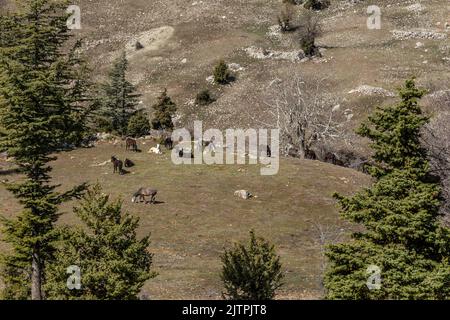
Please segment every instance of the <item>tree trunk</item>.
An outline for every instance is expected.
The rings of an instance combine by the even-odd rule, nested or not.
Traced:
[[[39,251],[35,248],[32,254],[32,260],[31,291],[31,299],[34,300],[42,300],[41,284],[42,276],[40,259],[39,255]]]

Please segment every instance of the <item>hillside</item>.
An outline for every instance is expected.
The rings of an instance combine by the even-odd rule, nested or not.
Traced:
[[[418,84],[433,93],[448,89],[450,81],[450,8],[447,0],[377,0],[383,16],[381,30],[368,30],[366,23],[368,1],[333,0],[330,8],[320,12],[323,34],[317,41],[321,48],[322,58],[309,60],[256,58],[248,53],[256,51],[298,52],[300,48],[294,33],[280,34],[274,28],[281,0],[207,0],[199,1],[165,0],[81,0],[72,2],[81,8],[81,30],[73,31],[77,38],[83,39],[83,48],[96,81],[103,81],[114,59],[125,49],[130,62],[129,78],[141,94],[141,105],[149,110],[164,87],[178,106],[178,127],[190,127],[193,120],[204,120],[204,126],[222,129],[260,127],[267,117],[267,87],[276,79],[288,79],[298,75],[327,79],[327,93],[335,97],[353,116],[345,125],[350,132],[377,106],[394,101],[393,93],[408,77],[415,76]],[[320,283],[324,260],[322,253],[324,244],[343,239],[353,227],[340,220],[332,195],[335,191],[350,194],[369,184],[371,179],[361,172],[317,161],[282,158],[279,173],[274,176],[260,176],[258,165],[176,166],[171,163],[169,154],[157,155],[147,153],[153,142],[141,139],[139,143],[144,152],[133,154],[126,152],[123,146],[102,141],[92,148],[84,148],[60,154],[54,164],[53,179],[64,189],[84,181],[99,182],[113,198],[122,197],[126,211],[140,217],[139,236],[151,233],[150,251],[154,253],[154,270],[160,274],[146,283],[143,291],[153,299],[220,299],[222,289],[219,277],[221,252],[235,241],[245,239],[250,228],[275,243],[282,260],[286,280],[277,299],[320,299],[323,293]],[[235,81],[225,86],[212,85],[207,79],[220,59],[235,64]],[[131,194],[143,185],[158,188],[157,205],[131,204]],[[113,175],[111,165],[97,166],[115,154],[121,159],[128,157],[137,163],[126,176]],[[15,215],[19,207],[10,194],[0,185],[0,211],[7,216]],[[208,106],[196,106],[193,102],[196,92],[208,87],[217,100]],[[10,163],[0,160],[0,179],[14,180],[20,178],[12,172]],[[62,224],[76,224],[77,220],[72,211],[73,202],[63,207]],[[247,189],[257,196],[250,200],[237,199],[232,193],[239,189]],[[349,141],[352,147],[365,150],[366,140]],[[3,12],[14,7],[9,0],[0,0],[0,7]],[[432,112],[440,112],[425,98],[425,106]],[[137,40],[145,47],[138,51],[133,47]],[[371,87],[386,89],[382,93],[371,91]],[[0,250],[7,250],[6,243],[0,242]]]

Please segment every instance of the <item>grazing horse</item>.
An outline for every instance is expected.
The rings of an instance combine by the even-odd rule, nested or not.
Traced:
[[[140,201],[139,202],[145,201],[146,202],[144,203],[155,203],[155,198],[158,190],[150,188],[146,188],[141,187],[139,190],[134,193],[131,201],[133,202],[131,203],[135,203],[138,201],[138,197]],[[150,197],[150,201],[146,201],[145,200],[145,197]]]
[[[117,173],[122,174],[123,174],[123,162],[114,156],[111,157],[111,161],[113,164],[113,173],[119,172]]]
[[[125,159],[124,166],[127,167],[131,167],[135,165],[134,162],[128,159]]]
[[[164,141],[164,144],[165,148],[170,150],[173,149],[173,139],[172,141],[171,137],[167,137]]]
[[[137,152],[138,148],[137,147],[137,142],[136,140],[129,137],[127,137],[125,141],[126,143],[126,150],[129,150]]]

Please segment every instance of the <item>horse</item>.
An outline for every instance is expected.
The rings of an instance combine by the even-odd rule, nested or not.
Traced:
[[[135,165],[134,162],[128,159],[125,159],[124,166],[127,167],[131,167]]]
[[[157,143],[156,147],[153,147],[149,149],[148,153],[162,154],[161,148],[159,143],[158,145]]]
[[[117,173],[122,174],[123,174],[123,162],[114,156],[111,157],[111,161],[113,164],[113,173],[119,172]]]
[[[139,190],[134,193],[131,201],[133,202],[131,203],[136,203],[139,197],[140,202],[144,201],[147,203],[155,203],[155,198],[158,190],[150,188],[146,188],[140,187]],[[145,201],[145,198],[146,197],[147,197],[150,196],[150,201]]]
[[[164,144],[165,148],[170,150],[173,149],[173,139],[172,141],[171,137],[167,137],[164,141]]]
[[[137,147],[137,142],[136,140],[129,137],[127,137],[125,141],[126,145],[126,150],[129,150],[137,152],[138,148]]]

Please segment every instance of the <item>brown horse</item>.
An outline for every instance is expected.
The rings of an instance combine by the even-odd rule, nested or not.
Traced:
[[[140,202],[145,201],[145,202],[146,203],[155,203],[155,199],[157,192],[157,190],[156,189],[146,188],[141,187],[138,191],[134,193],[132,198],[132,202],[135,203],[139,200],[138,199],[139,197]],[[150,197],[150,201],[146,201],[144,200],[146,199],[144,198],[149,196]]]
[[[127,137],[125,141],[126,143],[126,150],[130,150],[136,152],[138,151],[137,145],[137,141],[135,139],[128,137]]]
[[[123,162],[114,156],[111,157],[111,161],[113,164],[113,173],[115,173],[117,172],[122,175],[123,173]]]

